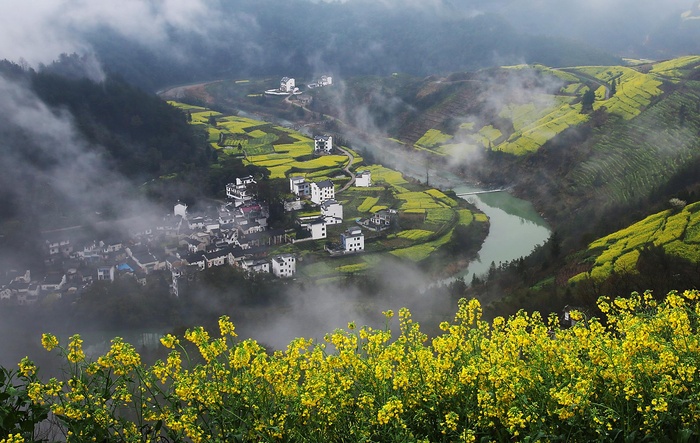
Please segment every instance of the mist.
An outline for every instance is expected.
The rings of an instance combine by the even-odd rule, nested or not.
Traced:
[[[76,127],[72,115],[66,110],[49,108],[24,82],[13,81],[0,76],[0,93],[4,98],[0,104],[0,144],[2,151],[0,163],[4,173],[1,177],[3,188],[23,212],[44,198],[47,187],[54,197],[53,206],[64,206],[59,212],[67,214],[77,210],[78,224],[93,225],[102,219],[99,214],[106,212],[126,217],[135,214],[147,215],[152,212],[146,202],[136,197],[132,183],[116,172],[106,159],[103,147],[91,145]]]
[[[398,330],[398,311],[405,307],[410,310],[414,319],[419,321],[425,332],[435,334],[439,322],[453,319],[457,306],[457,300],[449,286],[427,285],[434,279],[415,265],[388,258],[374,266],[361,276],[344,276],[320,282],[302,279],[285,282],[273,279],[268,293],[231,286],[225,288],[203,281],[192,287],[187,296],[187,301],[201,318],[215,319],[224,314],[229,316],[236,326],[239,337],[246,338],[251,337],[271,349],[284,349],[291,340],[298,337],[310,338],[322,343],[325,335],[337,329],[348,330],[348,323],[353,323],[358,329],[365,325],[375,329],[389,327],[395,334]],[[382,312],[392,310],[396,317],[388,322]],[[210,327],[215,329],[217,325],[213,321]]]

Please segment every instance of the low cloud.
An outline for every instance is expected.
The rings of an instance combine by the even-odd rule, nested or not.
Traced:
[[[110,30],[130,39],[135,40],[147,47],[163,47],[168,42],[172,28],[201,35],[216,29],[217,20],[212,20],[210,3],[202,0],[154,0],[115,2],[98,2],[87,0],[43,0],[39,2],[0,2],[0,57],[15,61],[22,59],[33,66],[50,63],[61,53],[90,53],[92,49],[85,36],[89,33]]]
[[[0,166],[5,172],[0,180],[6,193],[10,193],[14,200],[24,207],[33,206],[38,195],[47,186],[66,212],[79,211],[81,215],[81,223],[87,225],[94,224],[100,220],[99,211],[109,211],[118,215],[140,214],[145,215],[150,213],[146,204],[134,196],[132,185],[105,161],[101,147],[92,145],[84,139],[76,128],[72,117],[68,112],[51,109],[32,92],[27,85],[6,79],[0,75],[0,95],[4,98],[0,103]]]

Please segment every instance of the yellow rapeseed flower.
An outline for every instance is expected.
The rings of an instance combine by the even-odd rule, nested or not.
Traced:
[[[26,378],[36,373],[36,367],[34,363],[26,356],[18,363],[20,373],[21,372]]]
[[[179,345],[179,340],[175,336],[171,334],[168,334],[160,338],[160,342],[164,347],[172,349],[173,348],[177,345]]]
[[[222,337],[229,335],[232,337],[236,337],[235,328],[234,324],[230,320],[229,316],[221,316],[218,321],[220,332]]]
[[[6,438],[0,439],[0,443],[24,443],[25,441],[21,434],[17,433],[18,434],[9,434]]]
[[[77,363],[85,360],[85,354],[82,348],[83,341],[78,333],[70,337],[70,341],[68,345],[68,350],[67,359],[73,363]]]
[[[42,334],[41,342],[43,347],[48,351],[52,350],[59,345],[59,342],[55,335],[49,333],[46,333]]]

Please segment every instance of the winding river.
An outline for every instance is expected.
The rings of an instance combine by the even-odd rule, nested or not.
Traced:
[[[490,218],[490,230],[478,254],[478,258],[454,277],[463,277],[468,284],[474,275],[480,276],[488,272],[491,262],[497,265],[529,255],[536,247],[545,243],[552,232],[547,223],[534,208],[530,202],[518,198],[503,190],[492,192],[487,189],[482,189],[470,184],[463,179],[443,169],[436,169],[421,162],[417,162],[400,155],[379,155],[377,160],[384,165],[402,172],[406,176],[425,182],[427,178],[430,185],[443,189],[450,189],[474,205]]]

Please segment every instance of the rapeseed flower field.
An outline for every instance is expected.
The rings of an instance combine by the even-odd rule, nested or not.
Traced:
[[[160,340],[169,355],[150,366],[144,364],[134,347],[115,337],[108,352],[94,360],[86,358],[79,335],[63,346],[52,334],[45,334],[41,342],[48,351],[60,353],[66,360],[65,380],[39,381],[35,364],[24,358],[14,376],[17,392],[24,392],[33,405],[50,409],[69,442],[97,441],[288,442],[342,442],[603,441],[693,441],[700,436],[699,355],[700,291],[672,292],[658,302],[649,292],[624,298],[599,298],[598,306],[604,318],[589,318],[582,312],[570,311],[571,325],[562,325],[558,317],[522,312],[510,317],[484,322],[479,301],[461,299],[454,320],[440,323],[441,334],[429,339],[407,309],[401,309],[396,320],[392,311],[385,312],[386,327],[378,329],[349,322],[347,329],[328,332],[321,342],[304,338],[294,339],[285,350],[269,351],[251,339],[239,339],[229,318],[221,316],[217,333],[194,327],[181,336],[167,335]],[[6,426],[1,443],[32,441],[32,433]],[[398,320],[398,332],[387,327]]]

